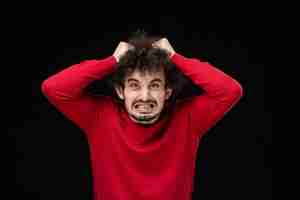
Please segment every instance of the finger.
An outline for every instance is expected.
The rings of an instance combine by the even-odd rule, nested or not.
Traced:
[[[133,45],[129,44],[128,45],[128,49],[131,50],[135,49],[135,47]]]
[[[152,45],[152,47],[157,48],[159,48],[159,46],[155,41]]]

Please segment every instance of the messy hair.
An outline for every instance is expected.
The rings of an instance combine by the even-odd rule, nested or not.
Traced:
[[[162,37],[154,36],[149,36],[146,32],[142,31],[138,31],[133,33],[129,39],[128,38],[128,43],[132,45],[134,48],[129,50],[121,57],[119,61],[116,65],[116,71],[112,75],[111,83],[115,86],[124,88],[125,78],[129,75],[135,71],[139,71],[141,74],[150,73],[154,73],[163,70],[165,75],[166,85],[164,86],[173,89],[172,97],[169,99],[175,101],[176,96],[180,91],[183,85],[179,80],[180,79],[178,71],[176,67],[171,61],[169,57],[169,53],[162,49],[157,48],[153,48],[152,45],[155,41],[158,41]],[[116,92],[115,95],[116,98]]]
[[[124,81],[126,77],[135,71],[138,71],[145,75],[146,72],[150,73],[154,73],[163,70],[166,76],[166,86],[172,86],[172,79],[171,72],[174,67],[169,58],[168,53],[164,50],[152,47],[152,43],[156,41],[152,38],[146,36],[145,33],[140,33],[139,35],[135,35],[134,38],[129,39],[128,43],[134,46],[134,49],[128,50],[120,59],[116,66],[117,69],[114,74],[112,80],[114,85],[124,87]]]
[[[171,61],[168,54],[165,50],[157,48],[153,48],[152,44],[163,37],[157,36],[150,36],[144,31],[139,30],[132,33],[127,42],[133,46],[134,46],[134,49],[129,50],[121,57],[116,65],[114,72],[108,75],[101,80],[97,81],[90,85],[88,89],[91,93],[96,94],[113,96],[111,97],[119,103],[124,103],[119,98],[115,90],[115,87],[120,87],[124,89],[125,78],[136,70],[143,74],[147,72],[151,73],[163,70],[164,72],[166,83],[165,87],[173,89],[171,97],[167,101],[171,106],[175,104],[178,99],[182,99],[187,96],[191,95],[198,92],[198,88],[193,85],[192,81],[181,72]]]

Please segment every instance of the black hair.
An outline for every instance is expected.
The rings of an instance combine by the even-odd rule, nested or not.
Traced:
[[[112,75],[110,83],[113,86],[120,87],[124,88],[124,82],[126,77],[135,71],[139,71],[143,74],[147,72],[152,73],[162,70],[164,71],[166,83],[165,87],[173,89],[172,95],[168,101],[175,104],[176,97],[180,92],[185,82],[183,78],[175,65],[171,61],[169,57],[169,53],[162,49],[152,47],[152,44],[163,37],[157,36],[150,36],[144,31],[139,30],[133,33],[132,33],[127,42],[135,47],[134,49],[128,50],[126,54],[122,56],[117,64],[116,69],[117,69]],[[114,91],[114,95],[117,99],[117,96]]]
[[[152,47],[153,42],[157,41],[164,37],[160,36],[151,36],[146,32],[142,30],[138,30],[138,31],[131,33],[127,40],[128,43],[134,46],[134,49],[129,50],[121,57],[116,65],[116,70],[111,74],[103,78],[101,84],[97,84],[99,89],[108,90],[113,99],[120,103],[124,103],[119,98],[115,90],[115,87],[119,87],[124,88],[124,84],[125,78],[136,70],[142,73],[142,74],[147,72],[151,73],[163,70],[165,75],[166,86],[172,89],[173,91],[171,96],[168,100],[169,105],[174,105],[177,99],[185,97],[195,92],[198,93],[198,88],[193,84],[191,80],[182,73],[171,61],[169,57],[169,53],[162,49]],[[188,85],[189,86],[185,89],[183,88]],[[183,89],[186,90],[183,94]]]

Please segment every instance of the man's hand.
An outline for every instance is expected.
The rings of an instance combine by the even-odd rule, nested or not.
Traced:
[[[135,48],[133,46],[128,43],[124,42],[120,42],[115,50],[113,54],[113,55],[116,59],[118,63],[120,59],[128,50]]]
[[[164,50],[168,52],[166,53],[168,53],[170,58],[175,54],[175,51],[169,42],[166,38],[163,38],[153,43],[152,46],[155,48],[159,48]]]

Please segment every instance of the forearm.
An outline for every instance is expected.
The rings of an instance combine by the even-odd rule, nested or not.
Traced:
[[[82,94],[84,88],[94,81],[102,78],[109,73],[113,72],[116,61],[115,57],[111,56],[104,59],[98,60],[92,60],[84,61],[78,64],[73,65],[65,69],[43,81],[42,86],[42,91],[47,95],[51,95],[56,94],[55,96],[64,98],[65,99],[71,99],[76,97]]]
[[[227,96],[233,94],[240,96],[242,92],[242,88],[240,84],[234,79],[220,70],[214,67],[207,62],[203,62],[197,59],[191,58],[187,58],[177,53],[175,53],[171,58],[172,62],[179,68],[181,72],[190,78],[193,82],[196,85],[205,91],[207,95],[214,97]]]

